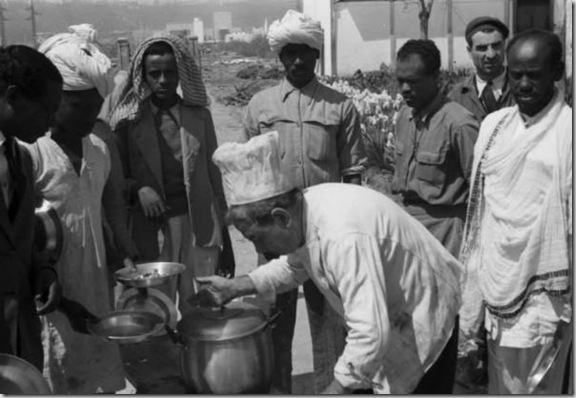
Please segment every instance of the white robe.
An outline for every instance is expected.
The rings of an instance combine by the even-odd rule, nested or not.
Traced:
[[[63,295],[82,304],[96,316],[101,316],[112,310],[110,301],[101,213],[101,197],[110,169],[110,158],[105,142],[91,134],[83,139],[83,157],[79,176],[60,146],[47,135],[30,146],[34,164],[36,188],[57,212],[63,225],[64,239],[62,255],[56,266],[63,289]],[[93,336],[78,333],[72,330],[67,318],[58,310],[43,317],[44,376],[50,383],[54,394],[92,394],[98,392],[114,392],[125,387],[125,374],[118,347]]]

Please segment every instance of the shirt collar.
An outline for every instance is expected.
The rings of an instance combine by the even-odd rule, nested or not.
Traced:
[[[295,87],[289,82],[287,78],[284,78],[281,88],[281,102],[285,102],[288,96],[294,92],[299,91],[303,94],[308,96],[312,98],[319,84],[320,84],[315,76],[308,84],[299,89]]]
[[[507,71],[505,67],[503,72],[498,76],[492,80],[493,84],[493,90],[500,92],[502,91],[506,82],[506,75]],[[476,73],[475,78],[476,87],[480,96],[488,81],[481,79]]]
[[[179,98],[175,105],[168,110],[171,115],[175,121],[179,124],[180,124],[180,108],[181,99]],[[155,105],[152,101],[150,101],[150,105],[152,110],[152,114],[156,117],[159,116],[161,109]]]
[[[169,112],[173,115],[177,115],[178,113],[180,102],[181,101],[177,101],[175,105],[169,109]],[[150,103],[154,115],[158,114],[159,113],[161,109],[155,105],[151,100]]]
[[[439,90],[436,97],[423,109],[417,112],[413,107],[412,112],[411,119],[416,119],[424,123],[426,123],[437,110],[441,107],[443,100],[443,95],[441,90]]]

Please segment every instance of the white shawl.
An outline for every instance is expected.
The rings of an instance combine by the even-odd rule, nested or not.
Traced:
[[[464,332],[473,333],[480,324],[483,313],[483,304],[490,313],[504,320],[513,320],[520,312],[531,295],[542,293],[553,295],[562,295],[570,292],[571,286],[569,273],[570,257],[567,235],[570,228],[569,209],[572,167],[572,109],[565,104],[563,93],[557,89],[553,99],[534,119],[530,127],[525,127],[517,105],[489,115],[482,124],[478,141],[475,148],[475,157],[472,174],[478,182],[478,193],[472,193],[461,258],[466,270],[463,282],[464,301],[461,313],[461,327]],[[551,176],[538,172],[526,173],[526,167],[530,167],[529,155],[533,149],[552,134],[550,160],[554,164]],[[490,137],[499,123],[501,128],[480,166],[479,166]]]

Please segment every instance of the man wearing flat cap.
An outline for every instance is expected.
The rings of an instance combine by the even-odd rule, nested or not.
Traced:
[[[214,152],[213,161],[220,168],[229,209],[228,218],[245,237],[253,242],[259,252],[280,256],[246,275],[231,279],[216,276],[197,278],[201,288],[192,301],[201,305],[222,305],[236,297],[256,293],[271,300],[279,293],[288,291],[309,280],[316,285],[347,330],[346,346],[331,370],[329,384],[317,393],[334,394],[363,393],[371,392],[397,394],[439,392],[438,386],[444,383],[447,364],[450,360],[448,344],[460,305],[460,264],[424,226],[411,217],[389,198],[369,188],[350,184],[326,183],[313,186],[302,190],[283,172],[281,139],[276,131],[250,139],[247,143],[225,143]]]
[[[486,16],[481,16],[470,21],[465,30],[465,36],[467,44],[467,50],[472,60],[476,70],[474,74],[454,86],[448,96],[452,100],[461,104],[476,116],[480,123],[487,114],[504,107],[511,106],[515,103],[508,84],[506,73],[505,60],[505,42],[509,34],[509,28],[497,18]]]
[[[247,106],[244,122],[244,140],[272,131],[278,131],[283,156],[283,172],[301,189],[325,182],[344,182],[360,184],[366,158],[361,138],[359,115],[351,100],[342,94],[320,83],[315,77],[315,68],[324,37],[320,23],[306,15],[290,9],[282,19],[273,23],[268,31],[268,39],[271,49],[278,54],[286,73],[286,78],[278,85],[255,95]],[[327,304],[313,283],[305,283],[304,287],[312,338],[316,390],[323,390],[330,380],[331,370],[344,346],[345,330],[336,323],[337,315]],[[277,319],[273,334],[276,363],[273,386],[277,392],[291,393],[291,365],[292,343],[296,315],[297,289],[276,298],[275,306],[283,314]]]

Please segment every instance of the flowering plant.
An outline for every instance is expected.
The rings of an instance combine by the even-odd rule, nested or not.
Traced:
[[[367,171],[364,176],[367,182],[373,174],[380,173],[386,175],[389,180],[394,172],[394,156],[395,124],[398,112],[403,103],[403,97],[398,93],[394,98],[384,89],[374,92],[366,88],[362,89],[352,86],[346,79],[336,79],[327,84],[332,88],[346,95],[352,100],[360,115],[362,135],[369,162]]]

